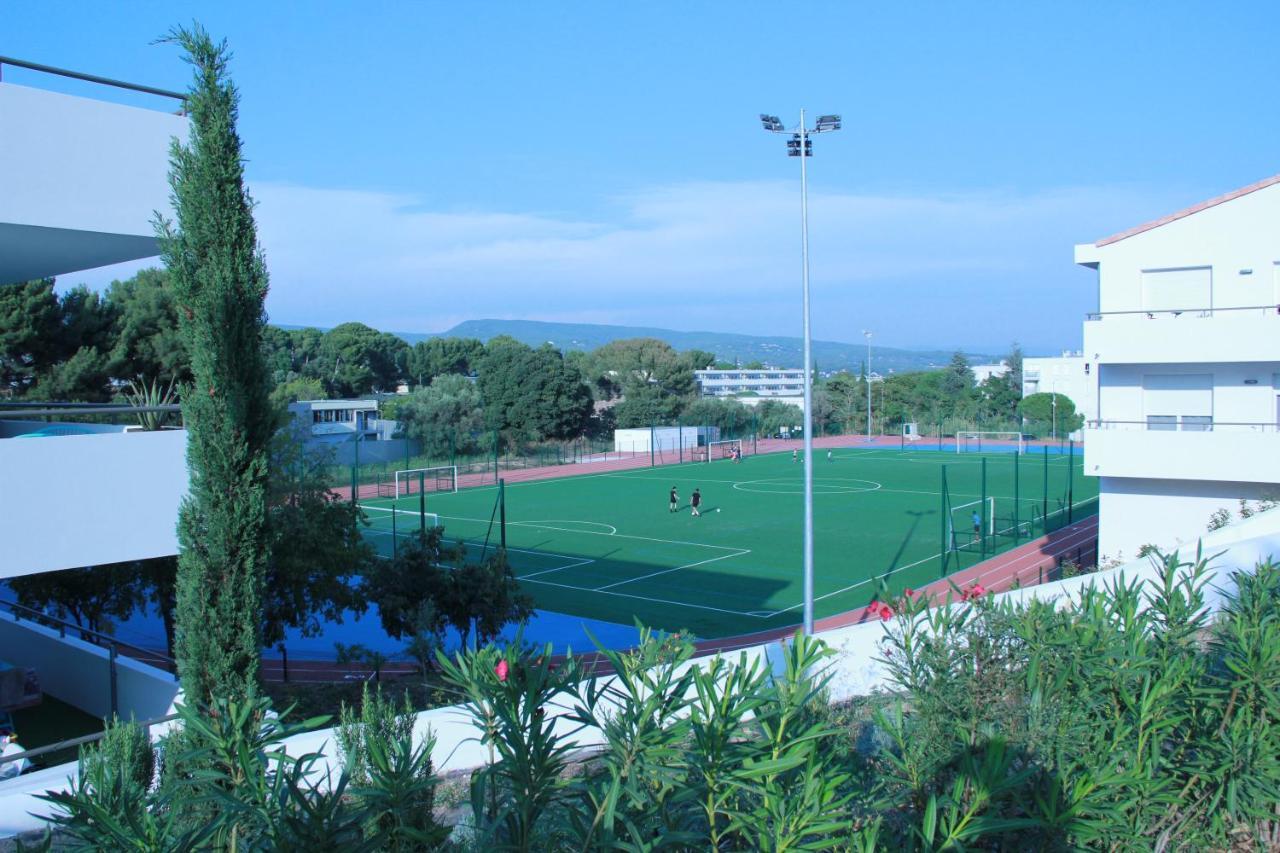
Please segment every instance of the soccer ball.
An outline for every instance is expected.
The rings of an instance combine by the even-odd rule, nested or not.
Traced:
[[[718,508],[716,510],[717,513],[721,512],[721,510],[722,509]]]

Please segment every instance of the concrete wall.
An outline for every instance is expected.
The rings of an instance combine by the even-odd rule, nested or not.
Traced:
[[[43,692],[96,717],[105,718],[111,714],[109,653],[106,649],[71,637],[60,637],[56,630],[26,621],[14,621],[8,613],[0,617],[0,652],[8,663],[37,670]],[[149,719],[169,714],[179,685],[171,674],[124,657],[116,657],[117,712],[121,718]]]
[[[179,503],[188,490],[185,430],[0,440],[0,578],[86,566],[177,554],[176,522]]]
[[[152,222],[155,211],[170,211],[167,176],[170,141],[188,136],[188,119],[161,110],[142,109],[0,82],[0,195],[0,284],[95,267],[157,254]],[[158,106],[178,109],[178,102],[157,98]]]
[[[649,453],[651,442],[654,450],[676,450],[682,447],[687,449],[702,446],[711,441],[719,440],[719,427],[686,426],[681,428],[674,427],[640,428],[617,429],[614,434],[614,450],[618,452]]]
[[[1268,362],[1187,362],[1152,364],[1100,364],[1097,387],[1098,399],[1098,417],[1103,421],[1144,421],[1147,414],[1170,414],[1166,411],[1154,411],[1144,388],[1144,378],[1177,375],[1196,375],[1211,376],[1211,415],[1221,431],[1264,431],[1274,434],[1277,421],[1276,395],[1280,393],[1280,351],[1276,360]],[[1122,424],[1114,424],[1107,429],[1129,428]],[[1144,429],[1144,425],[1136,424],[1130,428]],[[1275,450],[1280,453],[1280,442]]]
[[[1207,535],[1210,518],[1215,511],[1225,508],[1237,521],[1240,499],[1255,501],[1267,498],[1280,498],[1280,486],[1248,482],[1171,480],[1122,477],[1103,477],[1100,484],[1099,521],[1099,552],[1101,560],[1134,558],[1142,545],[1152,544],[1165,549],[1181,546],[1193,546],[1197,539]]]
[[[390,440],[361,441],[359,447],[359,458],[362,465],[374,462],[400,463],[397,467],[403,468],[407,443],[411,454],[419,452],[417,442],[404,439],[388,439]],[[331,453],[334,464],[352,465],[355,455],[354,442],[347,440],[342,442],[321,445],[316,448],[318,452]]]

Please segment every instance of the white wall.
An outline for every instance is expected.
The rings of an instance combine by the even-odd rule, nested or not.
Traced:
[[[1280,234],[1274,226],[1280,219],[1280,182],[1133,236],[1102,246],[1088,244],[1076,247],[1077,263],[1099,263],[1099,312],[1143,310],[1143,271],[1211,267],[1211,304],[1202,307],[1275,306],[1278,301],[1274,266],[1280,259]]]
[[[719,439],[719,429],[714,427],[686,426],[681,428],[673,427],[639,428],[617,429],[614,433],[615,444],[614,450],[618,452],[649,453],[651,440],[656,451],[694,448]]]
[[[1104,421],[1143,421],[1150,407],[1150,388],[1144,393],[1144,378],[1180,375],[1206,375],[1212,377],[1212,413],[1218,431],[1248,431],[1265,430],[1280,438],[1275,432],[1276,416],[1276,377],[1280,370],[1280,360],[1269,362],[1127,364],[1104,364],[1099,367],[1098,384],[1098,418]],[[1231,424],[1260,424],[1255,430],[1248,427],[1231,428]],[[1280,455],[1280,440],[1275,450]]]
[[[1135,558],[1141,545],[1153,544],[1163,548],[1193,545],[1198,538],[1206,535],[1211,514],[1224,507],[1237,520],[1240,499],[1255,501],[1267,497],[1280,497],[1280,487],[1259,483],[1103,477],[1100,484],[1099,523],[1099,560]]]
[[[0,648],[6,661],[17,666],[36,669],[43,692],[96,717],[105,718],[111,714],[109,656],[106,649],[71,637],[59,637],[57,630],[26,621],[16,622],[7,614],[0,618]],[[118,715],[122,718],[142,720],[168,715],[178,691],[177,681],[171,674],[124,657],[116,657]]]
[[[156,98],[159,109],[142,109],[0,82],[0,210],[0,283],[74,271],[157,254],[153,224],[154,211],[170,211],[167,178],[170,139],[187,137],[188,119],[162,110],[179,108],[178,101]]]
[[[187,433],[182,430],[168,431],[4,439],[0,443],[0,578],[78,567],[177,554],[176,522],[179,503],[188,490],[186,455]]]

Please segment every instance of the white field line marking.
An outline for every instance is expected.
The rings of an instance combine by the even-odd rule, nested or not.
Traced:
[[[641,576],[630,578],[599,587],[594,591],[602,591],[611,589],[615,587],[651,578],[693,567],[744,555],[751,553],[750,549],[741,549],[737,553],[727,554],[680,566],[656,571]]]
[[[542,526],[554,524],[571,524],[588,525],[598,527],[607,528],[609,532],[605,535],[615,535],[617,532],[617,528],[606,523],[571,519],[553,520],[521,521],[509,521],[508,524],[518,526]],[[577,529],[572,529],[567,532],[584,532]],[[561,529],[557,528],[547,527],[547,529]]]
[[[937,497],[942,493],[934,491],[886,488],[882,486],[881,488],[845,492],[827,493],[840,495],[853,494],[870,494],[876,492],[925,495]],[[700,483],[713,482],[731,484],[761,482],[759,481],[710,480],[703,478],[685,478],[691,481],[696,481]],[[966,493],[952,490],[951,495],[955,497],[982,497],[977,493]],[[633,476],[624,479],[646,479],[664,481],[671,480],[672,478]],[[1003,501],[1014,501],[1013,496],[988,494],[988,497],[993,497]],[[801,492],[756,492],[763,494],[793,495]],[[1024,495],[1019,498],[1024,502],[1032,501],[1039,502],[1040,498],[1034,498]],[[825,478],[829,479],[843,479],[847,480],[852,478]],[[815,484],[821,478],[815,477]],[[866,479],[860,482],[874,482]],[[741,489],[734,489],[738,491],[748,491]]]
[[[668,605],[706,610],[738,616],[747,616],[755,618],[766,618],[758,611],[740,611],[681,601],[676,601],[626,593],[593,589],[573,585],[535,579],[530,581],[532,583],[558,587],[583,592],[640,600]]]
[[[550,527],[536,522],[523,522],[522,524],[531,528],[557,530],[574,534],[604,536],[615,538],[654,542],[737,552],[743,549],[728,546],[723,546],[705,543],[665,539],[630,534],[612,533],[607,533],[600,531],[570,529]],[[490,520],[438,514],[438,518],[445,519],[467,521],[488,524]],[[516,523],[508,521],[509,525]]]
[[[519,525],[537,529],[555,530],[572,534],[591,535],[679,545],[737,552],[743,549],[730,546],[724,546],[707,543],[665,539],[632,534],[608,533],[601,531],[560,528],[533,521],[523,522],[508,521],[509,526]],[[488,525],[491,519],[447,515],[439,513],[430,513],[441,519],[471,522]],[[395,510],[395,512],[417,516],[418,512],[410,510]],[[572,521],[571,523],[595,523]],[[376,509],[391,509],[374,507]]]
[[[544,551],[537,551],[512,547],[507,547],[508,552],[558,558],[573,561],[565,565],[537,571],[529,575],[516,577],[520,579],[581,566],[597,562],[597,558],[590,558]],[[363,532],[367,534],[401,537],[411,535],[410,531],[404,533],[370,529]],[[463,544],[474,546],[478,544],[475,540],[462,539]]]
[[[597,562],[595,559],[587,558],[577,558],[577,561],[563,566],[559,566],[522,575],[516,575],[517,579],[523,581],[543,575],[575,568]]]
[[[894,568],[883,575],[878,574],[874,577],[868,578],[832,592],[815,597],[815,603],[822,600],[851,591],[886,576],[891,576],[897,573],[929,561],[942,558],[943,554],[939,553],[912,563]],[[769,614],[769,618],[803,607],[803,602],[795,605],[775,611]],[[1009,527],[998,531],[995,536],[1013,529]],[[1072,506],[1077,506],[1088,501],[1079,501]],[[1001,556],[997,554],[991,556]]]

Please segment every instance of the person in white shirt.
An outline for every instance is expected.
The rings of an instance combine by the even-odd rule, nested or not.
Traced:
[[[0,759],[25,752],[24,748],[17,743],[16,733],[9,732],[0,735]],[[27,770],[30,766],[30,761],[24,758],[14,761],[10,761],[0,765],[0,779],[14,778]]]

